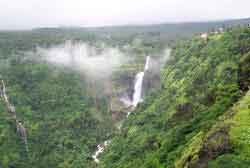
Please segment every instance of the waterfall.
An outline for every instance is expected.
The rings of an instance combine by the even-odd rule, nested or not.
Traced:
[[[144,74],[144,72],[139,72],[136,76],[135,80],[134,91],[133,97],[133,101],[132,103],[134,107],[136,107],[138,103],[142,101],[141,97],[142,85]]]
[[[148,55],[146,61],[145,65],[144,70],[143,72],[140,72],[136,75],[134,88],[133,101],[132,103],[134,107],[136,107],[138,103],[142,102],[142,86],[143,82],[144,74],[149,68],[150,55],[149,57]]]
[[[16,113],[15,107],[10,103],[8,97],[6,93],[6,90],[5,85],[3,80],[1,80],[0,89],[0,98],[2,98],[7,109],[7,110],[16,123],[17,131],[18,132],[21,139],[23,141],[26,152],[28,153],[28,148],[27,133],[26,129],[23,125],[18,119]]]
[[[135,81],[133,97],[133,101],[132,102],[128,99],[130,98],[124,97],[120,98],[121,101],[127,106],[133,105],[133,107],[136,107],[138,103],[142,102],[142,88],[143,80],[145,72],[149,69],[150,56],[147,56],[146,61],[144,68],[144,71],[137,73],[136,78],[135,76]],[[100,162],[99,157],[101,155],[111,142],[112,141],[108,140],[103,143],[104,144],[99,144],[97,147],[97,149],[93,155],[92,156],[93,160],[98,164]],[[128,118],[131,113],[129,110],[126,117]]]
[[[106,141],[102,144],[99,144],[97,147],[97,149],[94,155],[92,155],[92,157],[96,163],[99,163],[100,161],[98,158],[100,154],[102,154],[107,146],[112,142],[108,140]]]
[[[148,70],[149,68],[150,56],[147,56],[145,65],[144,70],[144,72]]]

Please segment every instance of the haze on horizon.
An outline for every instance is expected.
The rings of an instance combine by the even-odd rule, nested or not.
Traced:
[[[89,1],[79,0],[21,0],[0,0],[0,29],[4,30],[8,29],[12,30],[19,29],[30,29],[38,27],[78,26],[95,26],[118,25],[141,24],[152,24],[168,22],[178,22],[199,21],[218,20],[238,18],[245,18],[250,16],[250,12],[249,8],[250,4],[250,0],[179,0],[107,0],[103,1],[93,0]]]

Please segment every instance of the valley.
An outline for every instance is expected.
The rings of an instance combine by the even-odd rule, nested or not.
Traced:
[[[0,77],[1,81],[0,118],[0,167],[7,168],[23,168],[32,167],[36,168],[53,167],[63,168],[67,167],[80,168],[179,168],[230,168],[236,167],[247,168],[250,163],[249,156],[249,123],[250,49],[250,30],[247,25],[249,19],[241,19],[216,22],[154,25],[134,27],[74,28],[44,28],[27,31],[0,31]]]

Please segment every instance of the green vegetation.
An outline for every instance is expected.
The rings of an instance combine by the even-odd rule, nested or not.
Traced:
[[[93,168],[97,167],[106,168],[179,168],[195,167],[200,168],[206,167],[213,168],[247,168],[250,164],[250,97],[248,92],[250,84],[250,29],[240,27],[226,30],[226,33],[209,35],[208,41],[197,36],[185,41],[181,40],[171,43],[172,49],[172,54],[161,73],[161,89],[152,91],[129,117],[124,123],[120,131],[117,131],[116,124],[112,119],[110,104],[118,97],[97,96],[103,89],[99,83],[95,83],[82,74],[72,70],[53,66],[35,60],[23,59],[27,51],[35,51],[37,46],[46,48],[70,40],[78,42],[82,41],[97,46],[104,41],[109,46],[115,46],[135,59],[135,61],[122,66],[112,75],[111,82],[118,93],[128,89],[127,83],[131,82],[136,72],[143,68],[144,61],[147,54],[158,56],[172,39],[176,40],[176,34],[184,38],[217,26],[222,23],[206,23],[198,28],[183,32],[179,29],[169,40],[165,37],[169,33],[163,25],[156,27],[141,28],[141,33],[134,31],[139,28],[124,27],[93,29],[72,28],[68,29],[39,29],[21,32],[0,32],[0,77],[5,81],[10,102],[15,106],[18,118],[28,130],[28,142],[29,152],[27,153],[16,129],[15,123],[6,110],[0,99],[0,167],[9,168],[24,168],[31,167],[38,168],[55,167],[62,168],[71,167],[76,168],[80,167]],[[93,162],[91,156],[96,149],[97,144],[101,143],[108,139],[113,140],[101,157],[101,161],[99,165]],[[231,25],[239,24],[237,21],[226,22]],[[198,27],[189,23],[184,26]],[[239,23],[245,24],[248,20]],[[126,49],[124,45],[131,46]],[[172,25],[175,30],[177,25]],[[127,32],[122,33],[126,28]]]
[[[91,157],[98,143],[102,142],[111,136],[114,129],[109,113],[107,100],[105,97],[99,98],[94,97],[90,88],[90,82],[81,74],[67,69],[63,69],[35,61],[23,59],[26,54],[24,51],[35,50],[36,45],[46,47],[62,43],[66,40],[75,38],[72,34],[63,33],[64,36],[59,35],[55,32],[46,33],[34,31],[32,32],[0,32],[0,77],[5,80],[7,91],[10,101],[16,108],[18,118],[24,125],[28,131],[28,141],[29,153],[25,153],[25,148],[16,130],[15,123],[6,110],[0,100],[0,167],[24,168],[31,167],[95,167]],[[89,40],[83,32],[82,35],[78,33],[78,38]],[[53,34],[52,39],[49,33]],[[94,104],[98,101],[98,105]]]
[[[250,29],[238,28],[226,32],[221,35],[210,35],[208,41],[198,38],[194,38],[188,41],[180,41],[173,50],[171,58],[165,67],[162,73],[162,90],[148,97],[144,103],[140,105],[134,114],[132,114],[122,128],[122,133],[114,138],[110,147],[104,155],[102,159],[101,167],[110,168],[123,168],[127,167],[148,168],[175,167],[179,168],[186,167],[243,167],[249,164],[249,134],[248,130],[249,122],[249,94],[242,101],[239,110],[230,116],[230,110],[245,93],[249,79],[249,62],[248,62],[250,47]],[[227,118],[233,118],[233,121],[229,122]]]
[[[224,154],[220,156],[214,160],[209,162],[208,167],[215,168],[229,168],[227,167],[234,168],[240,167],[244,168],[248,168],[250,164],[249,155],[249,128],[250,130],[249,121],[250,110],[249,106],[250,102],[250,97],[248,92],[242,99],[238,102],[226,113],[223,121],[223,125],[226,126],[230,126],[228,132],[228,137],[230,141],[231,146],[231,150],[229,154]],[[217,142],[218,144],[221,142]]]
[[[97,144],[110,136],[113,128],[108,121],[111,120],[107,112],[107,107],[106,103],[98,108],[93,105],[93,99],[89,96],[86,90],[86,82],[79,75],[72,72],[54,69],[42,64],[35,64],[31,63],[20,64],[10,63],[9,68],[3,72],[3,77],[6,81],[9,96],[11,101],[15,105],[18,117],[24,124],[28,131],[28,144],[30,151],[28,154],[24,151],[24,147],[16,132],[14,123],[1,104],[0,113],[2,119],[0,123],[0,128],[1,136],[0,141],[1,145],[0,152],[0,159],[3,167],[32,167],[33,164],[36,167],[83,167],[81,166],[91,167],[92,162],[91,155]]]
[[[246,160],[249,159],[250,155],[250,126],[249,122],[250,116],[250,99],[249,92],[239,103],[234,109],[236,113],[232,120],[232,124],[233,124],[230,131],[230,138],[235,149],[235,153],[239,155],[242,159]]]

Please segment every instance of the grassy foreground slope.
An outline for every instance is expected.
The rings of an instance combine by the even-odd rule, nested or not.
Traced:
[[[250,29],[244,28],[237,28],[226,32],[221,35],[211,35],[207,41],[195,36],[191,41],[179,42],[173,50],[171,58],[168,62],[162,74],[162,88],[159,92],[153,93],[149,96],[129,118],[122,128],[122,133],[114,138],[109,148],[102,158],[101,167],[106,168],[154,168],[213,167],[224,167],[228,168],[235,167],[248,167],[250,164],[249,150],[250,146],[249,142],[250,101],[249,94],[246,94],[250,85]]]

